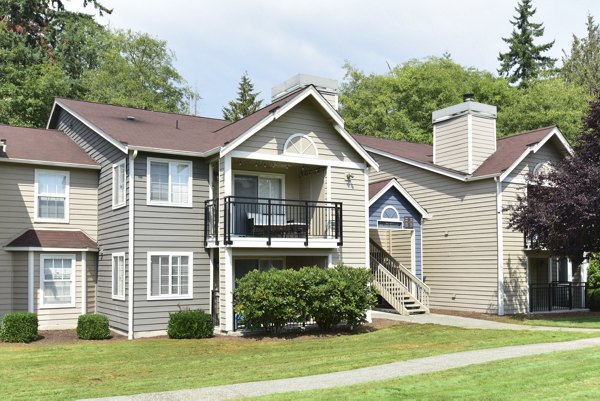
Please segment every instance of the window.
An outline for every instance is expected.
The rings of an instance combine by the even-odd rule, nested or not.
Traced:
[[[179,161],[159,159],[148,159],[148,204],[153,205],[178,206],[192,207],[192,162],[188,161]]]
[[[126,167],[125,158],[123,160],[113,165],[113,183],[112,187],[113,195],[113,209],[119,208],[126,205]]]
[[[68,222],[69,218],[69,173],[64,171],[44,170],[35,170],[35,220],[43,222]]]
[[[308,135],[304,134],[292,134],[287,140],[284,145],[283,153],[289,155],[316,158],[318,157],[318,151],[314,142]]]
[[[378,227],[382,228],[397,229],[402,229],[403,225],[398,210],[393,206],[387,206],[382,210],[380,218],[378,221]]]
[[[112,298],[116,299],[125,300],[125,253],[116,253],[112,255]]]
[[[148,288],[148,299],[176,299],[181,298],[188,299],[192,299],[192,274],[193,268],[192,264],[193,258],[193,253],[189,252],[183,253],[148,253],[148,275],[149,279]]]
[[[256,270],[264,271],[268,271],[274,269],[284,269],[284,259],[256,259],[237,258],[234,263],[234,267],[235,271],[234,275],[236,281],[240,279],[251,271]]]
[[[41,303],[41,307],[49,308],[70,307],[75,307],[75,255],[42,254],[40,257],[40,269]]]

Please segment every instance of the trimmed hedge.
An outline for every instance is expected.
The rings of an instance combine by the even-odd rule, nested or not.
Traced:
[[[87,314],[78,316],[77,330],[76,328],[77,335],[80,339],[87,340],[103,340],[111,337],[109,326],[109,321],[107,317],[101,314]]]
[[[36,313],[23,312],[5,313],[0,328],[0,341],[15,343],[21,342],[28,343],[38,339],[38,319]]]
[[[591,311],[600,311],[600,288],[595,288],[591,289],[588,289],[587,293],[588,299],[588,306]]]
[[[200,310],[186,310],[170,314],[170,317],[168,325],[168,336],[173,339],[199,339],[212,337],[214,332],[212,318],[210,315]]]
[[[317,267],[305,267],[298,270],[287,269],[283,270],[274,269],[264,272],[256,270],[250,272],[237,282],[237,287],[234,292],[235,312],[240,315],[245,326],[250,329],[264,329],[278,333],[289,322],[302,323],[313,319],[322,329],[328,329],[342,322],[354,327],[366,322],[366,311],[375,305],[376,296],[370,285],[372,278],[370,273],[367,269],[339,266],[332,269],[324,269]]]

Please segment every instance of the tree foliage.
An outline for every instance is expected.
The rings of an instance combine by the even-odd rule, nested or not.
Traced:
[[[554,165],[546,171],[541,171],[530,178],[527,193],[519,197],[516,204],[509,209],[512,213],[508,227],[533,235],[539,247],[547,249],[556,255],[570,257],[577,266],[584,259],[584,252],[600,252],[600,197],[597,192],[600,187],[600,100],[595,100],[591,105],[589,113],[585,121],[584,129],[574,149],[575,154]]]
[[[254,92],[254,86],[249,77],[246,71],[242,76],[238,88],[238,95],[235,101],[230,101],[228,104],[229,106],[222,109],[224,119],[231,121],[236,121],[253,113],[259,109],[262,104],[262,100],[257,100],[257,96],[261,93]]]
[[[567,82],[571,82],[586,87],[589,93],[597,93],[600,89],[600,26],[594,20],[592,15],[588,14],[586,25],[587,31],[587,36],[579,38],[573,34],[573,37],[570,54],[564,52],[563,63],[561,74]]]
[[[506,77],[512,83],[519,83],[520,86],[527,86],[530,80],[539,78],[542,72],[552,69],[556,60],[544,55],[553,45],[554,41],[539,45],[534,44],[534,40],[543,36],[545,28],[542,23],[536,23],[529,21],[536,11],[533,7],[530,0],[522,0],[515,9],[517,15],[510,22],[514,27],[510,37],[501,39],[508,44],[509,50],[505,53],[500,53],[497,60],[501,63],[498,73],[502,76]]]
[[[476,101],[498,106],[497,133],[501,136],[546,126],[557,124],[569,139],[574,139],[581,130],[581,119],[585,115],[589,100],[582,88],[575,84],[565,83],[558,77],[532,81],[527,89],[512,87],[505,78],[495,77],[491,73],[461,66],[446,57],[441,58],[431,57],[423,61],[411,60],[393,68],[387,74],[367,74],[346,63],[346,77],[340,89],[341,114],[345,118],[347,128],[352,132],[414,142],[431,143],[432,133],[431,112],[462,102],[463,93],[474,93]]]
[[[61,0],[0,0],[0,123],[41,127],[45,125],[55,97],[65,97],[166,111],[187,111],[186,101],[193,93],[173,65],[173,54],[169,51],[165,42],[145,34],[110,30],[99,24],[89,15],[67,11]],[[101,12],[111,12],[97,1],[83,0],[84,5],[91,4]]]

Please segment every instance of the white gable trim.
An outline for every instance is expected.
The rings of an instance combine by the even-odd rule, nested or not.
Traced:
[[[47,126],[49,127],[51,121],[54,114],[56,105],[60,106],[61,108],[69,113],[76,118],[82,123],[95,132],[104,139],[106,140],[118,149],[124,153],[128,153],[127,147],[93,124],[87,120],[82,116],[67,106],[62,102],[60,100],[56,99],[54,104],[52,110]]]
[[[433,216],[426,211],[402,186],[397,180],[396,178],[392,178],[389,183],[370,199],[369,203],[369,207],[373,205],[378,199],[386,193],[392,188],[397,189],[404,198],[419,212],[424,219],[431,219]]]
[[[501,174],[500,179],[501,182],[505,180],[512,172],[529,154],[538,152],[553,136],[557,137],[567,152],[572,156],[574,152],[571,146],[557,127],[555,127],[539,142],[533,146],[529,146],[517,160],[505,171]]]
[[[220,157],[223,157],[232,151],[255,134],[261,130],[273,121],[279,118],[308,97],[311,96],[318,102],[331,118],[334,123],[334,127],[342,136],[363,159],[367,161],[370,166],[378,170],[378,165],[375,161],[355,139],[348,133],[344,130],[344,122],[341,117],[313,86],[309,86],[300,93],[292,100],[280,108],[272,112],[269,116],[265,118],[248,130],[243,133],[228,144],[221,148]]]

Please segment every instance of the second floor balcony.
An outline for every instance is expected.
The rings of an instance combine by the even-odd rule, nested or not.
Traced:
[[[342,208],[342,202],[332,202],[305,200],[245,197],[235,196],[229,196],[224,198],[221,206],[217,200],[205,201],[205,237],[207,246],[219,245],[220,241],[229,246],[299,246],[308,247],[312,245],[317,246],[334,247],[343,245]]]

